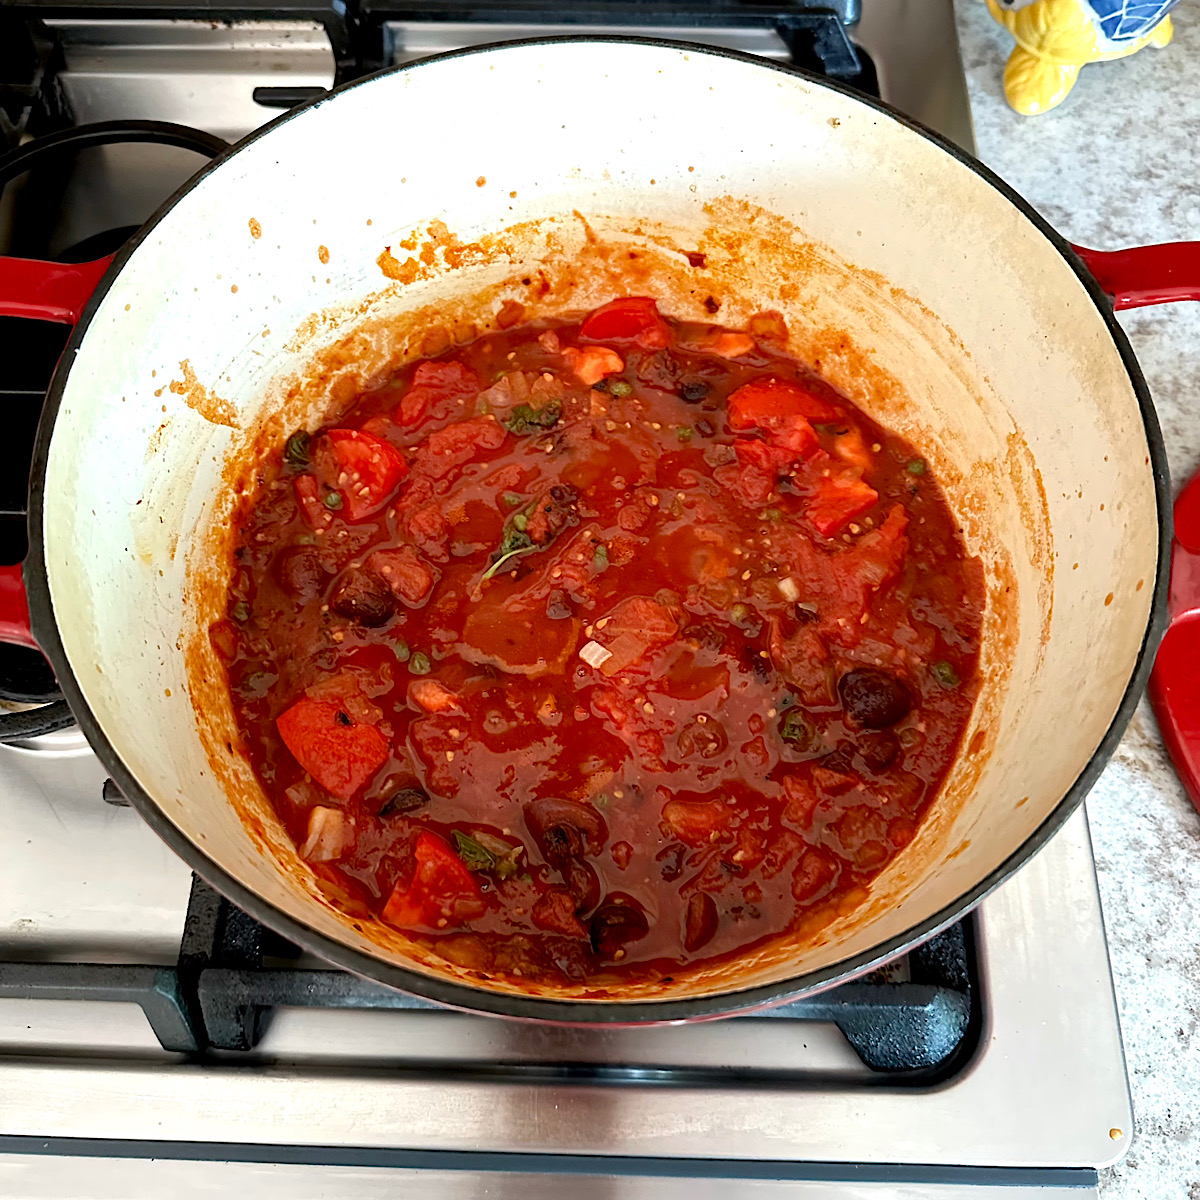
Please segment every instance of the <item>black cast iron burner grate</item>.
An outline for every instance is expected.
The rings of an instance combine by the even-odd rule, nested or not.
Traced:
[[[300,951],[194,878],[178,961],[175,967],[78,963],[0,962],[0,998],[130,1002],[139,1004],[161,1045],[167,1050],[202,1056],[209,1051],[252,1051],[277,1006],[334,1009],[387,1010],[437,1009],[434,1005],[338,970],[266,965],[297,958]],[[757,1015],[779,1021],[833,1022],[867,1066],[894,1079],[927,1084],[950,1073],[970,1057],[981,1020],[971,917],[941,933],[896,963],[860,980]]]

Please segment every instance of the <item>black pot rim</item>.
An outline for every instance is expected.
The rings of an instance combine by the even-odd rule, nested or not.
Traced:
[[[965,150],[882,102],[837,81],[740,52],[667,39],[600,35],[536,38],[477,46],[380,71],[343,85],[276,118],[212,160],[176,191],[118,254],[87,305],[63,352],[43,409],[33,460],[29,514],[29,551],[24,571],[35,637],[48,656],[86,738],[130,802],[166,843],[199,875],[255,919],[335,966],[449,1007],[512,1018],[577,1025],[663,1023],[718,1017],[787,1001],[834,986],[900,954],[960,919],[1044,846],[1074,812],[1098,778],[1122,736],[1146,684],[1165,625],[1171,538],[1170,484],[1165,448],[1153,403],[1136,358],[1113,312],[1111,302],[1070,246],[1025,199]],[[767,984],[680,1000],[600,1001],[537,999],[450,981],[394,965],[338,941],[293,918],[244,885],[175,826],[130,773],[88,707],[58,634],[49,588],[43,540],[43,488],[50,443],[69,372],[97,307],[131,255],[175,205],[208,175],[279,126],[349,90],[388,75],[414,70],[429,62],[487,54],[510,46],[547,46],[582,42],[684,49],[692,55],[729,59],[799,78],[863,104],[927,140],[978,175],[1014,206],[1067,262],[1094,303],[1116,345],[1138,401],[1150,455],[1158,512],[1159,546],[1150,617],[1131,677],[1109,728],[1070,788],[1037,829],[1001,864],[948,905],[903,932],[855,956],[797,976]]]

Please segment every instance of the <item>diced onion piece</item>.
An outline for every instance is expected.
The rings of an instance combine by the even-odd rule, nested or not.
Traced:
[[[790,577],[785,577],[778,582],[778,589],[787,602],[793,603],[799,599],[800,593],[800,589],[794,580]]]
[[[342,809],[318,806],[313,808],[310,814],[306,841],[300,850],[300,856],[309,862],[324,862],[338,858],[347,847],[352,839],[352,831]]]
[[[611,652],[598,642],[591,640],[580,649],[579,655],[586,663],[597,670],[612,657]]]

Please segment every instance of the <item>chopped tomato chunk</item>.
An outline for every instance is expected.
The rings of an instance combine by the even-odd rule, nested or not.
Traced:
[[[750,353],[757,347],[753,338],[747,334],[727,331],[722,331],[706,342],[704,348],[722,357],[731,359],[740,357]]]
[[[377,550],[368,558],[366,566],[386,582],[396,599],[411,607],[418,607],[428,598],[435,581],[435,573],[421,557],[414,547],[406,545],[396,549]]]
[[[367,782],[389,757],[390,747],[383,735],[373,726],[354,722],[339,704],[305,697],[279,716],[276,723],[281,738],[298,763],[325,789],[338,798],[349,799]]]
[[[538,928],[571,937],[588,937],[587,931],[577,916],[575,900],[566,892],[556,889],[545,893],[536,903],[531,912],[531,919]]]
[[[658,313],[656,300],[646,297],[627,297],[612,301],[597,308],[586,318],[580,329],[580,337],[598,341],[632,341],[647,349],[663,349],[670,343],[670,331]]]
[[[428,712],[445,712],[459,708],[459,698],[455,693],[435,679],[414,679],[409,682],[407,695],[410,702]]]
[[[381,913],[383,921],[402,929],[421,927],[443,928],[481,914],[484,906],[479,888],[472,874],[447,842],[438,835],[423,830],[417,837],[413,852],[415,866],[411,881],[405,886],[397,883]]]
[[[410,386],[394,413],[396,422],[407,427],[419,425],[432,407],[443,401],[456,401],[477,395],[482,385],[476,373],[458,361],[436,361],[422,363],[415,372]]]
[[[315,529],[327,528],[333,521],[333,514],[323,501],[319,482],[314,476],[307,474],[296,476],[293,486],[297,501],[308,523]]]
[[[469,461],[481,450],[494,450],[502,445],[507,434],[503,426],[490,416],[481,416],[458,422],[443,429],[431,432],[418,452],[415,460],[429,476],[442,477],[452,469]]]
[[[727,410],[730,427],[738,432],[756,427],[766,430],[776,430],[790,418],[800,417],[821,421],[834,420],[840,415],[834,407],[796,383],[769,377],[740,386],[728,397]]]
[[[675,835],[686,844],[697,847],[707,844],[727,826],[732,816],[732,810],[720,800],[692,801],[671,800],[663,807],[663,817]]]
[[[609,375],[621,372],[624,368],[624,362],[618,354],[605,347],[586,347],[581,349],[569,347],[561,352],[575,376],[583,383],[590,386]]]
[[[807,504],[806,513],[819,532],[828,537],[837,536],[849,522],[869,509],[878,501],[878,493],[866,483],[855,476],[846,474],[822,478],[818,483],[814,497]]]
[[[329,473],[334,476],[329,481],[341,496],[343,513],[351,520],[359,520],[369,515],[385,504],[409,470],[399,451],[389,444],[362,430],[332,429],[324,436],[335,457],[335,466]]]

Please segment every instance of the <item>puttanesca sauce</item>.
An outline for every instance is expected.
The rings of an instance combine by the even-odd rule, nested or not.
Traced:
[[[577,321],[518,324],[402,370],[319,430],[295,432],[261,468],[259,489],[243,503],[226,617],[213,625],[246,751],[277,812],[327,894],[357,921],[380,920],[425,942],[446,959],[487,976],[576,984],[660,979],[788,933],[806,933],[861,902],[873,878],[913,838],[955,755],[975,697],[983,580],[926,461],[785,352],[786,330],[778,314],[761,314],[743,331],[666,319],[651,298],[624,297]]]

